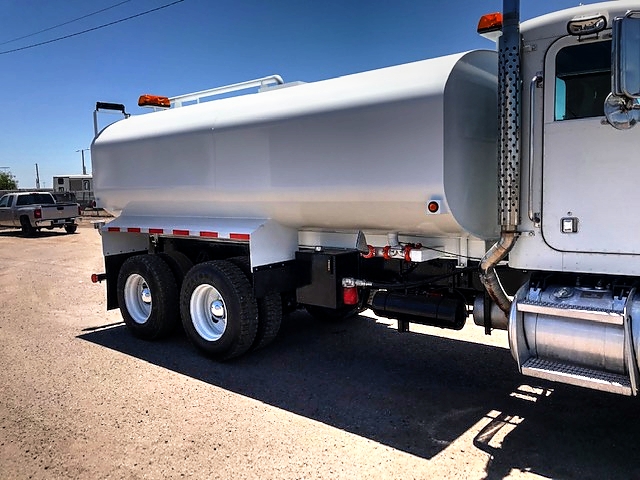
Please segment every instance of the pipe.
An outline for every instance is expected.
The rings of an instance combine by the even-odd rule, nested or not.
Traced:
[[[516,232],[502,232],[500,239],[484,256],[480,264],[480,279],[489,295],[499,308],[508,315],[511,307],[511,301],[506,294],[502,286],[495,270],[495,266],[504,259],[513,247],[517,238]]]
[[[521,114],[521,39],[519,26],[520,14],[520,0],[503,0],[503,14],[504,20],[502,34],[499,40],[498,91],[499,159],[499,214],[501,229],[500,239],[484,256],[480,265],[480,278],[488,294],[503,312],[508,315],[511,307],[511,302],[500,282],[494,267],[506,257],[517,239],[517,228],[520,223],[519,206],[520,182]]]

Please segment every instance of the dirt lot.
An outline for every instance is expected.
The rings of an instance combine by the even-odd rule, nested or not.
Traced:
[[[104,286],[90,283],[90,273],[103,271],[99,234],[84,224],[73,236],[56,231],[25,239],[15,231],[0,231],[0,478],[114,478],[326,479],[529,478],[640,478],[638,400],[544,383],[519,376],[506,346],[504,331],[486,338],[481,328],[470,325],[460,333],[424,328],[405,334],[396,333],[393,323],[361,316],[341,325],[323,324],[300,312],[285,321],[280,337],[271,347],[229,363],[218,364],[199,356],[182,335],[154,344],[132,338],[123,326],[118,311],[105,311]]]

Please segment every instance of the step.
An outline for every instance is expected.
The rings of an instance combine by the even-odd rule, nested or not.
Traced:
[[[522,364],[522,373],[529,376],[598,390],[619,394],[631,396],[633,394],[630,380],[627,376],[613,373],[605,372],[588,368],[576,366],[554,361],[531,357]]]
[[[588,307],[546,303],[540,302],[530,302],[522,301],[517,304],[518,311],[523,312],[548,315],[566,318],[571,318],[615,325],[623,325],[624,315],[623,311],[605,309],[589,308]]]

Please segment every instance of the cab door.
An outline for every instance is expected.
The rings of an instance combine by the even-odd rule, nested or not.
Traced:
[[[542,176],[542,236],[550,247],[561,251],[635,254],[640,253],[640,243],[636,237],[640,231],[640,215],[636,213],[639,198],[640,166],[640,127],[624,131],[616,130],[604,120],[604,102],[611,89],[611,40],[602,38],[590,40],[569,36],[558,40],[548,50],[545,61],[544,134]]]
[[[8,204],[11,197],[10,195],[5,195],[0,198],[0,223],[6,226],[12,223],[12,213],[10,208]]]

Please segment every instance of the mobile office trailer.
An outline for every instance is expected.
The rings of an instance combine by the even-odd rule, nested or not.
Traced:
[[[639,166],[631,154],[640,142],[636,128],[640,94],[637,1],[606,2],[573,8],[519,23],[519,2],[505,1],[503,14],[488,15],[478,24],[481,34],[499,36],[498,51],[473,51],[311,83],[288,85],[275,75],[250,84],[264,84],[259,93],[200,103],[202,98],[247,85],[236,85],[174,98],[141,97],[141,102],[171,108],[131,118],[122,105],[98,103],[96,109],[120,109],[126,118],[97,132],[92,147],[96,202],[117,217],[101,228],[106,271],[93,279],[107,281],[108,308],[118,308],[135,335],[151,339],[168,333],[180,319],[197,348],[218,359],[230,358],[267,344],[276,336],[283,310],[303,306],[317,316],[344,317],[370,307],[376,314],[397,319],[400,331],[413,322],[461,329],[469,310],[489,334],[492,328],[508,329],[511,352],[523,374],[629,395],[637,394],[639,323],[634,297],[640,269],[640,251],[634,236],[640,224],[623,206],[632,203]]]

